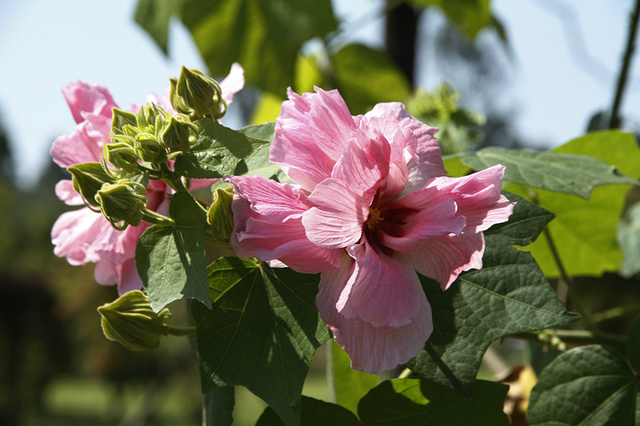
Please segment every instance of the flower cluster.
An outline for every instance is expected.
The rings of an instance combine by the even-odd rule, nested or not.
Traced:
[[[173,116],[178,114],[175,108],[184,109],[190,105],[203,103],[198,99],[186,99],[188,82],[184,79],[175,83],[173,100],[168,88],[163,98],[153,95],[148,96],[148,102],[155,106],[141,110],[138,105],[132,105],[128,112],[118,110],[114,121],[114,108],[118,108],[108,90],[100,86],[79,82],[70,84],[62,90],[78,126],[73,133],[59,137],[52,146],[51,155],[59,167],[70,168],[76,178],[91,169],[86,163],[100,164],[103,153],[110,162],[126,172],[128,166],[137,167],[138,158],[149,160],[154,154],[163,153],[156,146],[166,147],[167,151],[183,149],[185,142],[184,130]],[[87,207],[62,214],[55,223],[51,233],[55,255],[66,258],[73,265],[96,263],[94,274],[97,282],[104,285],[117,285],[120,294],[143,287],[135,266],[135,249],[139,237],[149,225],[140,221],[142,205],[147,211],[168,215],[170,187],[160,180],[147,182],[146,191],[143,186],[132,182],[108,182],[93,196],[83,198],[71,180],[62,180],[56,186],[56,195],[68,205],[81,205],[87,202],[100,208],[105,216],[96,214]],[[201,74],[189,75],[193,79],[206,79],[215,90],[216,106],[208,105],[206,111],[218,119],[238,91],[244,86],[244,74],[240,65],[234,64],[229,75],[219,85]],[[124,128],[134,112],[138,112],[137,127],[128,133],[112,135],[112,123],[122,121],[116,128]],[[152,123],[161,109],[167,124],[156,130]],[[133,225],[119,232],[111,225],[125,218]],[[211,185],[212,180],[194,180],[190,189]],[[149,121],[146,126],[140,125],[141,121]],[[128,202],[132,208],[123,210]]]
[[[350,355],[353,369],[377,374],[406,362],[420,351],[433,330],[430,307],[415,271],[435,279],[447,290],[462,271],[481,267],[484,248],[483,231],[494,224],[507,221],[513,210],[513,204],[500,193],[504,167],[496,166],[463,178],[446,178],[439,145],[433,135],[438,131],[411,117],[400,103],[379,104],[366,115],[352,116],[339,92],[317,89],[315,93],[297,94],[290,90],[277,121],[270,157],[296,185],[281,183],[258,176],[229,177],[236,193],[233,204],[235,228],[231,242],[239,257],[257,257],[275,266],[285,266],[302,273],[321,273],[317,306],[322,317],[332,330],[336,340]]]

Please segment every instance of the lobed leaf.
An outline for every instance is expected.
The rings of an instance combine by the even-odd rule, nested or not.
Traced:
[[[191,306],[197,329],[198,354],[203,392],[207,392],[219,386],[243,385],[271,406],[287,426],[299,425],[300,420],[300,403],[303,384],[312,358],[317,348],[329,338],[329,331],[320,318],[315,305],[315,299],[318,289],[319,276],[299,274],[288,269],[272,269],[262,262],[248,259],[220,258],[209,266],[208,275],[213,306],[210,310],[196,303]]]
[[[275,176],[281,167],[269,161],[270,151],[270,145],[273,139],[274,135],[275,122],[269,122],[263,124],[249,125],[238,130],[238,132],[247,136],[264,141],[268,142],[240,161],[236,167],[233,175],[238,175],[257,174],[269,178]]]
[[[600,346],[593,345],[575,348],[562,354],[544,369],[532,391],[527,412],[527,423],[532,426],[545,425],[616,425],[624,426],[638,424],[637,393],[638,383],[624,360],[618,354]]]
[[[155,225],[147,229],[141,236],[137,245],[135,257],[138,273],[141,278],[153,310],[157,312],[173,301],[181,299],[192,298],[204,303],[207,307],[211,307],[207,278],[207,268],[205,248],[207,223],[205,214],[190,194],[185,192],[179,192],[174,194],[170,204],[170,215],[176,225]]]

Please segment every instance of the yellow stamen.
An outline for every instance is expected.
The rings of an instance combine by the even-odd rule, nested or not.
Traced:
[[[377,224],[384,220],[384,218],[380,216],[380,211],[376,208],[369,207],[369,211],[370,211],[369,217],[366,223],[369,230],[373,230]]]

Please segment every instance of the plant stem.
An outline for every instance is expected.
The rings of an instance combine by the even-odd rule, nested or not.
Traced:
[[[549,343],[554,335],[563,342],[570,345],[575,346],[594,344],[599,344],[616,348],[617,349],[622,349],[626,348],[627,340],[626,336],[600,332],[595,332],[587,330],[548,330],[550,335],[548,336],[540,332],[526,332],[508,336],[506,337],[542,343]]]
[[[640,303],[630,305],[617,307],[593,314],[592,318],[595,323],[600,323],[612,319],[633,314],[634,315],[638,315],[640,312]]]
[[[627,81],[631,61],[635,48],[635,40],[638,26],[640,11],[640,0],[636,0],[634,9],[631,15],[631,19],[625,52],[622,65],[618,79],[613,105],[611,111],[611,116],[609,125],[609,129],[616,129],[620,127],[620,122],[619,111]]]
[[[168,333],[169,335],[178,336],[182,336],[195,335],[196,333],[196,328],[195,326],[189,327],[178,327],[168,326]]]
[[[543,231],[545,235],[554,259],[560,273],[562,281],[566,284],[572,301],[581,317],[584,325],[588,330],[596,331],[597,330],[596,326],[588,312],[584,307],[579,296],[577,289],[571,276],[568,275],[561,260],[552,237],[548,228],[546,226]]]

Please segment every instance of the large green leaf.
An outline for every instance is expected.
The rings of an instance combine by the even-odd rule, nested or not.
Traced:
[[[262,262],[247,259],[229,258],[220,258],[209,266],[209,282],[213,306],[211,311],[200,304],[193,303],[192,310],[197,329],[198,353],[203,391],[207,392],[218,386],[243,385],[270,405],[288,426],[299,425],[301,391],[310,363],[316,349],[329,338],[328,329],[320,318],[315,306],[315,299],[318,289],[319,276],[299,274],[288,269],[272,269]]]
[[[600,275],[604,272],[620,270],[622,254],[616,240],[618,224],[630,186],[626,185],[617,185],[594,189],[588,201],[569,195],[540,190],[534,192],[538,204],[556,215],[556,219],[549,224],[549,231],[554,241],[560,257],[568,274],[575,276]],[[592,133],[571,141],[553,151],[560,153],[591,155],[608,164],[614,166],[623,173],[634,178],[640,177],[640,152],[633,134],[614,131]],[[544,235],[528,247],[547,277],[558,277],[560,272]],[[531,191],[510,186],[509,190],[520,191],[521,195],[530,196]]]
[[[616,168],[592,156],[569,154],[557,152],[538,152],[522,150],[515,150],[496,147],[489,147],[462,157],[462,161],[477,170],[482,170],[500,164],[506,166],[504,179],[515,183],[556,192],[566,193],[588,199],[594,187],[613,184],[635,184],[637,181],[619,173]]]
[[[233,175],[239,166],[249,172],[249,166],[259,168],[264,166],[264,161],[268,161],[268,157],[264,158],[264,149],[268,150],[271,141],[256,138],[225,127],[210,119],[201,119],[196,122],[200,131],[197,141],[192,145],[190,150],[178,156],[175,163],[175,170],[182,175],[191,178],[220,178],[226,176]],[[266,133],[266,130],[259,130],[259,134]]]
[[[137,6],[134,18],[137,23],[148,32],[165,54],[168,53],[169,24],[171,17],[179,12],[181,8],[183,0],[139,0]]]
[[[380,382],[379,376],[357,371],[350,368],[350,359],[348,354],[332,339],[328,345],[327,357],[328,355],[327,374],[329,382],[330,391],[334,397],[333,401],[357,414],[358,401]]]
[[[242,159],[235,168],[234,175],[257,174],[269,178],[276,175],[280,167],[274,164],[269,161],[270,149],[270,143],[272,142],[274,135],[275,122],[269,122],[264,124],[250,125],[238,130],[238,132],[247,136],[257,139],[269,142],[269,144],[265,144],[248,156]]]
[[[532,426],[545,425],[573,425],[594,426],[598,425],[625,426],[637,424],[637,395],[638,383],[624,360],[614,352],[600,346],[587,346],[573,349],[562,354],[543,371],[531,394],[527,415],[528,424]]]
[[[347,426],[370,425],[403,426],[427,426],[432,425],[465,426],[471,424],[479,426],[509,426],[509,421],[503,410],[503,406],[508,387],[501,384],[483,381],[476,381],[477,392],[472,398],[467,398],[449,389],[424,379],[398,379],[383,382],[365,395],[358,404],[358,418],[351,412],[340,406],[303,396],[302,405],[302,425],[307,426]],[[282,426],[282,422],[274,414],[271,409],[267,408],[255,426]]]
[[[500,27],[493,17],[490,10],[490,0],[412,0],[413,4],[424,7],[431,6],[436,6],[441,8],[445,13],[448,19],[464,34],[473,41],[482,28],[494,26],[500,33]]]
[[[485,233],[486,248],[483,258],[483,268],[462,273],[454,284],[444,292],[438,283],[426,277],[420,277],[432,310],[434,330],[424,348],[408,365],[416,373],[468,396],[472,395],[474,382],[485,351],[492,342],[512,334],[560,326],[578,320],[579,316],[569,313],[547,282],[532,256],[527,252],[516,249],[511,244],[534,240],[551,216],[525,200],[520,199],[509,222]]]
[[[629,332],[628,340],[627,345],[627,354],[631,365],[637,373],[640,373],[640,315],[634,322]]]
[[[302,44],[315,37],[323,37],[337,28],[337,21],[334,16],[330,0],[299,1],[295,0],[216,0],[205,2],[197,0],[186,0],[182,9],[182,20],[189,30],[212,75],[225,75],[233,62],[238,62],[243,66],[247,83],[279,95],[284,95],[287,87],[293,85],[295,62]]]
[[[372,109],[374,105],[381,102],[402,101],[410,92],[410,85],[404,75],[385,52],[376,50],[360,44],[348,44],[336,53],[332,59],[336,84],[347,104],[352,114],[363,114]]]
[[[193,197],[185,192],[178,192],[173,197],[170,204],[170,215],[176,225],[155,225],[146,230],[141,236],[137,245],[135,257],[138,273],[142,280],[153,310],[157,312],[172,301],[191,297],[210,307],[211,303],[209,296],[205,247],[207,223],[206,216]]]
[[[233,426],[233,411],[235,403],[235,388],[232,386],[222,386],[213,389],[203,395],[203,426]]]

